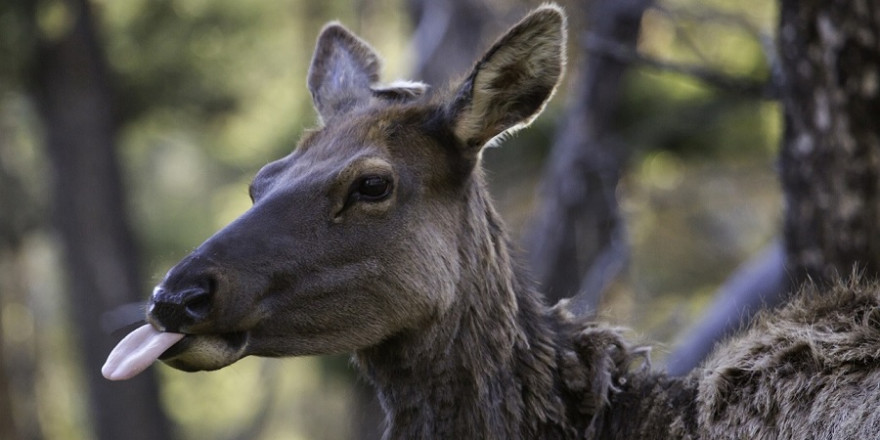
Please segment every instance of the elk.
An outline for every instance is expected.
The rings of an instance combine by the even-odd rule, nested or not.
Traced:
[[[782,311],[762,316],[749,331],[719,348],[710,360],[686,377],[671,377],[650,368],[645,348],[626,342],[620,330],[572,315],[565,301],[550,308],[514,262],[502,224],[490,200],[480,164],[482,150],[511,131],[531,123],[552,96],[563,73],[567,22],[561,8],[546,4],[526,16],[491,47],[462,81],[448,91],[432,90],[419,83],[378,84],[379,59],[370,47],[339,24],[328,24],[319,35],[307,82],[322,124],[304,135],[293,153],[261,168],[249,188],[253,206],[174,266],[151,294],[145,324],[121,341],[102,369],[107,379],[120,380],[134,376],[158,359],[175,368],[188,371],[220,369],[248,355],[269,357],[351,353],[356,365],[375,387],[386,414],[385,439],[447,438],[452,439],[744,439],[873,438],[880,432],[880,305],[877,286],[853,282],[820,294],[806,293]]]

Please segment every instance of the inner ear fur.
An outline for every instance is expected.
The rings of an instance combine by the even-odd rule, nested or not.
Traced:
[[[323,121],[328,121],[338,114],[342,114],[363,103],[368,102],[372,94],[371,86],[378,81],[381,64],[379,57],[369,44],[360,39],[340,24],[334,22],[325,26],[319,35],[309,71],[307,84],[315,106]]]
[[[495,43],[477,63],[469,75],[459,87],[447,109],[452,119],[454,133],[471,154],[476,154],[490,141],[503,133],[525,127],[539,115],[554,92],[563,74],[565,62],[566,28],[566,17],[561,8],[555,5],[549,4],[538,8],[513,27]]]

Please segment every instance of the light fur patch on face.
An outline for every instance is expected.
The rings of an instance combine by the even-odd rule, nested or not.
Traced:
[[[424,95],[429,88],[427,84],[421,82],[404,80],[398,80],[388,84],[370,87],[376,97],[388,100],[405,101],[416,99]]]
[[[183,351],[162,360],[166,363],[176,368],[187,371],[206,370],[215,370],[230,365],[243,357],[247,346],[246,342],[234,345],[230,344],[227,338],[219,335],[190,335],[187,341],[187,345]]]

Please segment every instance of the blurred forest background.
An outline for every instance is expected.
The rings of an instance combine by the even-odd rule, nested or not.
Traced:
[[[0,3],[0,394],[0,439],[230,439],[375,438],[380,418],[370,390],[358,381],[345,358],[247,359],[218,372],[188,374],[159,365],[132,382],[110,383],[99,377],[100,366],[123,326],[170,266],[248,207],[247,183],[261,166],[288,153],[303,130],[317,123],[304,82],[316,36],[325,22],[336,18],[372,44],[385,57],[384,80],[415,79],[440,87],[465,71],[494,38],[540,0],[359,0],[309,1],[164,0],[13,0]],[[658,343],[653,360],[678,374],[688,371],[716,338],[740,322],[741,308],[767,301],[786,282],[782,266],[783,200],[778,165],[784,130],[777,34],[784,4],[759,0],[562,0],[571,18],[569,68],[562,90],[536,124],[484,155],[494,195],[526,261],[554,300],[577,293],[584,311],[632,328],[634,338]],[[737,292],[754,287],[768,295],[740,299]]]

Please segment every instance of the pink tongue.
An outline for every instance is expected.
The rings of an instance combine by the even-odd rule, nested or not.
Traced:
[[[104,377],[110,380],[126,380],[135,376],[151,365],[163,352],[182,339],[185,335],[180,333],[160,332],[147,323],[133,331],[117,344],[108,357],[101,371]]]

